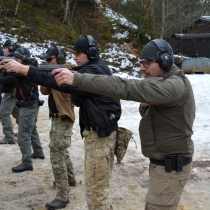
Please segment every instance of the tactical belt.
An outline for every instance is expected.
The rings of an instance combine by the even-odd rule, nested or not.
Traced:
[[[182,155],[180,154],[176,155],[170,156],[166,156],[164,160],[162,160],[150,159],[151,162],[158,165],[165,166],[165,171],[168,172],[174,171],[174,170],[178,172],[181,171],[182,171],[182,167],[186,165],[187,165],[192,162],[192,157],[190,158],[182,157]]]
[[[17,105],[20,109],[21,108],[33,107],[37,106],[39,101],[37,100],[26,100],[28,101],[24,100],[18,100]]]
[[[38,105],[38,106],[42,106],[44,104],[44,100],[18,100],[17,105],[20,109],[21,108],[34,107]]]
[[[51,113],[50,112],[49,117],[54,119],[55,118],[59,118],[59,117],[58,113]]]

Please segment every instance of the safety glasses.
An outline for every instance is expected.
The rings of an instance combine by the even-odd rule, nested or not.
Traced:
[[[142,61],[141,60],[139,61],[140,67],[142,65],[146,68],[148,68],[152,62],[157,62],[155,60],[151,60],[147,59]]]
[[[83,53],[84,52],[79,52],[75,51],[74,54],[77,58],[78,57],[82,55]]]

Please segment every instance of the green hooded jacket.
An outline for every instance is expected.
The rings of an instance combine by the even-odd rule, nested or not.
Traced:
[[[169,155],[181,154],[185,157],[192,157],[194,150],[194,146],[191,137],[193,133],[192,129],[195,116],[195,101],[192,87],[188,79],[183,72],[174,64],[171,69],[158,77],[153,77],[145,79],[128,79],[112,76],[81,74],[75,73],[73,85],[80,87],[81,89],[110,97],[126,100],[130,100],[149,104],[149,107],[145,109],[140,108],[140,112],[142,116],[139,127],[139,132],[141,141],[142,153],[147,157],[158,160],[164,159],[164,156]]]

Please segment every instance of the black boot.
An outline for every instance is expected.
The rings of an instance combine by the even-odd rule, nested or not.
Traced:
[[[74,182],[69,182],[69,186],[76,186],[76,181],[72,181]],[[53,185],[56,186],[56,181],[53,181]]]
[[[35,158],[45,159],[45,158],[44,154],[38,154],[32,153],[31,156],[31,158],[37,159]]]
[[[54,201],[48,202],[45,206],[46,208],[52,210],[56,209],[65,208],[69,202],[70,201],[63,201],[56,199],[52,200]]]
[[[15,143],[14,139],[13,141],[5,141],[5,139],[1,139],[3,140],[0,140],[0,144],[15,144]]]
[[[12,168],[12,171],[15,172],[19,172],[30,171],[28,170],[32,171],[33,170],[33,166],[25,166],[22,162],[21,164],[17,166]]]

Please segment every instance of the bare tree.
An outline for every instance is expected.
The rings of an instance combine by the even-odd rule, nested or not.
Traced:
[[[165,26],[165,11],[166,5],[165,4],[165,0],[162,0],[162,14],[161,25],[160,38],[163,38],[164,34]]]
[[[162,4],[160,4],[160,1],[153,1],[155,2],[154,9],[154,14],[153,22],[156,35],[160,37],[169,36],[174,33],[181,33],[183,28],[190,26],[193,21],[194,20],[198,18],[202,15],[210,15],[210,0],[206,0],[202,1],[198,0],[162,0]]]
[[[1,14],[3,9],[3,5],[2,0],[0,2],[0,16],[1,18]]]
[[[17,16],[18,8],[19,8],[20,0],[17,0],[17,2],[15,10],[15,16]]]
[[[68,21],[68,17],[70,4],[70,0],[66,0],[66,3],[64,15],[63,23],[67,23]]]

